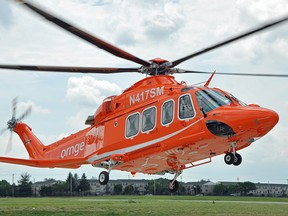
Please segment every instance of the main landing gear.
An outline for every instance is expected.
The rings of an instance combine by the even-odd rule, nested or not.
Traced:
[[[174,177],[170,182],[168,186],[168,189],[170,193],[174,193],[178,190],[179,186],[179,184],[177,180],[176,180],[182,173],[182,171],[177,171],[179,172],[176,172]]]
[[[99,175],[99,176],[98,180],[101,185],[106,185],[109,181],[109,175],[112,169],[115,164],[115,163],[111,158],[109,161],[105,162],[105,165],[108,166],[108,172],[106,171],[102,171]]]
[[[102,185],[106,185],[109,181],[109,172],[105,171],[103,171],[99,174],[99,178],[98,179],[100,184]]]
[[[109,170],[107,171],[102,171],[99,175],[98,180],[101,185],[106,185],[109,181],[109,175],[113,167],[116,163],[116,162],[111,159],[108,161],[102,162],[102,166],[103,165]],[[176,180],[182,173],[182,171],[176,171],[174,178],[171,180],[168,186],[168,189],[170,193],[174,193],[178,190],[179,186],[179,184],[177,180]]]
[[[236,153],[235,148],[236,148],[236,144],[234,141],[232,144],[231,142],[228,153],[225,154],[224,159],[224,160],[227,165],[231,165],[233,164],[235,166],[239,166],[242,162],[242,156],[240,154]],[[232,153],[231,151],[232,148]]]

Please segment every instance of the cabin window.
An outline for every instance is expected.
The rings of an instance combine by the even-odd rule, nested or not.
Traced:
[[[127,118],[126,123],[126,136],[127,138],[132,137],[138,134],[139,130],[140,116],[140,114],[138,113],[136,113],[131,115]]]
[[[146,132],[153,129],[155,127],[156,121],[156,108],[154,107],[150,107],[152,108],[149,108],[143,111],[142,118],[142,132]]]
[[[192,105],[191,96],[188,94],[184,95],[182,95],[179,99],[179,118],[182,119],[186,119],[193,118],[195,113]]]
[[[166,125],[171,123],[173,121],[174,113],[174,101],[172,100],[168,100],[170,101],[166,101],[162,106],[162,116],[161,121],[162,119],[162,125]]]

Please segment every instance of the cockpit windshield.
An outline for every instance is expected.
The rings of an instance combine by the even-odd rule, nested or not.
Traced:
[[[204,89],[206,90],[201,90],[196,92],[196,97],[198,104],[199,107],[202,112],[206,113],[212,110],[221,106],[228,105],[232,104],[231,103],[231,100],[222,93],[218,91],[210,89]]]
[[[233,99],[242,106],[247,106],[247,104],[240,100],[230,93],[227,93],[229,97]]]

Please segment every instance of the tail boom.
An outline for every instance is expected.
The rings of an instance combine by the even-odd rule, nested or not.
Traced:
[[[60,140],[56,142],[46,146],[36,137],[29,126],[22,122],[18,122],[14,128],[14,132],[18,134],[24,145],[29,155],[29,159],[16,158],[4,157],[0,157],[0,162],[7,163],[23,165],[35,167],[50,168],[79,168],[83,164],[89,164],[88,159],[85,155],[85,141],[84,143],[86,133],[89,131],[89,127],[85,129]]]
[[[4,157],[0,157],[0,162],[14,164],[30,166],[34,167],[49,168],[78,168],[84,163],[88,163],[84,161],[82,160],[84,159],[74,159],[76,158],[70,159],[63,159],[55,160],[39,159],[41,160],[33,159],[26,159],[14,158]]]

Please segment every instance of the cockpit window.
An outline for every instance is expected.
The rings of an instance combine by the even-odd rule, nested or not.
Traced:
[[[198,104],[199,108],[205,113],[206,113],[212,110],[221,106],[228,105],[231,103],[231,100],[228,98],[223,94],[221,92],[210,89],[206,89],[206,90],[197,91],[196,93],[196,97]]]
[[[191,99],[190,95],[186,94],[187,95],[182,95],[179,99],[179,118],[182,119],[186,119],[193,118],[195,113],[194,112],[194,108],[193,108]]]
[[[230,93],[227,93],[229,96],[230,97],[236,101],[242,106],[247,106],[247,104],[240,100]]]

